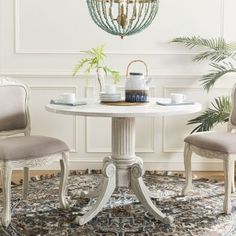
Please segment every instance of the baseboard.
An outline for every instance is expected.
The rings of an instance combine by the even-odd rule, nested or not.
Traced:
[[[163,171],[161,170],[176,171],[182,171],[184,170],[184,166],[182,162],[145,162],[144,165],[145,170],[158,170]],[[70,160],[70,169],[73,170],[83,170],[87,169],[91,170],[92,169],[101,169],[102,165],[102,161],[76,161],[72,160],[71,162]],[[195,171],[221,171],[223,170],[223,166],[221,162],[193,162],[192,165],[192,169]],[[59,168],[59,162],[55,162],[50,165],[46,166],[47,167],[36,168],[34,169],[41,170],[58,170]]]

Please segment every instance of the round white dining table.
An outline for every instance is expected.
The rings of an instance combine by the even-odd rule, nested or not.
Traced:
[[[103,168],[102,170],[103,178],[98,188],[91,192],[87,193],[87,197],[95,197],[97,198],[96,202],[89,211],[82,216],[77,217],[76,221],[81,225],[85,224],[98,214],[109,200],[116,187],[126,187],[131,188],[140,202],[141,202],[148,212],[154,216],[156,220],[169,224],[173,222],[173,217],[164,215],[151,201],[151,198],[158,198],[157,194],[153,193],[146,187],[142,178],[144,174],[143,162],[141,158],[136,156],[135,151],[135,117],[155,117],[172,116],[185,115],[198,112],[200,111],[202,107],[198,102],[191,105],[184,105],[162,106],[156,104],[156,98],[152,98],[149,103],[133,106],[117,106],[102,104],[97,101],[88,100],[86,105],[76,106],[70,106],[50,104],[46,105],[46,110],[53,113],[72,115],[94,117],[112,117],[112,152],[110,157],[105,157],[103,161]]]

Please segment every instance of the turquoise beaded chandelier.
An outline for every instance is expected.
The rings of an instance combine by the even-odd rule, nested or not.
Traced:
[[[100,28],[109,33],[115,35],[121,36],[121,38],[141,32],[151,24],[157,14],[159,7],[159,0],[87,0],[88,9],[93,20]]]

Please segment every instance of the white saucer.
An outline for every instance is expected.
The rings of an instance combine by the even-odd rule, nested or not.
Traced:
[[[121,95],[120,93],[116,93],[110,94],[112,93],[106,93],[102,92],[101,94],[100,92],[100,100],[106,102],[112,101],[111,102],[122,100],[121,99]]]
[[[100,95],[100,97],[120,97],[121,95],[122,94],[119,94],[115,95]]]
[[[156,104],[157,103],[158,105],[169,106],[184,105],[192,105],[195,103],[192,101],[188,101],[184,100],[183,102],[179,103],[172,103],[171,98],[157,98]]]
[[[100,96],[118,96],[121,94],[119,93],[110,93],[100,92]]]
[[[77,106],[81,105],[85,105],[88,103],[85,101],[76,99],[74,102],[68,102],[61,99],[51,99],[50,102],[51,104],[62,105]]]
[[[100,98],[101,101],[117,101],[121,100],[121,97],[116,97],[118,98]]]

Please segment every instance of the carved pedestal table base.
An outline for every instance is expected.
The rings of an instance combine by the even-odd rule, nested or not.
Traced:
[[[157,198],[158,196],[147,189],[143,181],[142,177],[144,173],[142,160],[135,155],[135,117],[157,117],[183,115],[195,113],[201,110],[201,105],[197,103],[191,105],[171,106],[160,106],[156,104],[156,98],[150,98],[150,102],[141,106],[130,106],[132,107],[121,106],[117,107],[113,106],[106,106],[97,102],[88,99],[86,105],[74,107],[50,104],[46,105],[46,110],[52,112],[61,114],[91,117],[112,117],[112,153],[111,157],[105,157],[103,165],[103,179],[97,189],[84,195],[90,198],[97,198],[95,203],[91,209],[84,216],[75,218],[77,222],[82,225],[89,221],[99,213],[110,198],[116,187],[127,187],[132,189],[139,200],[147,210],[151,214],[158,220],[167,223],[171,223],[173,218],[165,215],[152,203],[151,198]]]
[[[109,199],[114,191],[116,187],[130,187],[134,192],[137,197],[149,213],[151,213],[156,219],[161,221],[165,223],[171,223],[173,220],[173,218],[169,216],[168,217],[155,207],[150,198],[157,198],[157,196],[153,193],[148,190],[143,181],[142,177],[144,173],[143,163],[141,159],[135,155],[135,118],[130,117],[124,118],[116,118],[112,117],[112,153],[111,157],[104,159],[103,170],[103,179],[99,187],[99,191],[97,190],[93,192],[85,194],[86,196],[91,197],[98,197],[96,202],[91,209],[91,210],[81,217],[77,217],[76,221],[81,225],[85,224],[98,214],[102,209]]]

